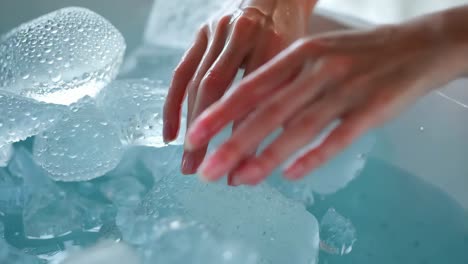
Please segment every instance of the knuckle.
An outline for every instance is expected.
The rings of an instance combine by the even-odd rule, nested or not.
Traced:
[[[210,91],[217,90],[220,88],[219,86],[223,85],[224,81],[223,75],[216,70],[209,70],[204,77],[201,83],[201,86],[204,91]]]
[[[273,118],[278,116],[282,113],[284,106],[285,105],[278,101],[274,101],[276,102],[271,102],[267,107],[266,106],[262,112],[262,116],[268,116],[273,117]]]
[[[222,153],[224,153],[225,160],[230,160],[231,158],[236,156],[242,153],[240,146],[240,145],[235,139],[231,138],[231,140],[229,140],[224,143],[223,144],[219,151]]]
[[[260,161],[263,165],[264,169],[268,171],[268,172],[275,168],[281,161],[280,157],[277,150],[273,148],[266,148],[261,155]]]

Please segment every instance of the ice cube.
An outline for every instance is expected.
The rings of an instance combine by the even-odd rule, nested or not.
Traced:
[[[1,147],[0,148],[0,167],[5,167],[7,166],[13,152],[13,147],[10,143],[10,145],[5,145]]]
[[[58,122],[51,128],[36,137],[34,145],[34,157],[36,162],[50,173],[50,175],[54,180],[63,181],[84,181],[99,177],[103,175],[117,166],[123,153],[123,147],[116,129],[97,108],[93,100],[88,96],[78,102],[70,106],[70,110],[65,113],[63,119]]]
[[[372,132],[357,140],[342,152],[324,165],[303,178],[302,180],[292,182],[285,179],[281,176],[279,172],[275,172],[268,180],[269,184],[276,188],[284,194],[292,199],[300,201],[309,206],[313,203],[314,199],[313,194],[326,195],[332,194],[344,188],[354,179],[360,174],[366,163],[368,154],[373,148],[375,141],[375,136]],[[318,140],[313,143],[308,149],[312,148],[322,142],[331,130],[324,132]]]
[[[166,144],[163,142],[162,131],[163,122],[162,117],[164,103],[167,92],[167,86],[164,86],[161,82],[144,79],[120,80],[113,82],[108,86],[103,89],[96,99],[97,106],[105,113],[107,117],[119,130],[121,139],[127,144],[132,145],[139,145],[157,147],[161,147]],[[180,140],[171,144],[182,144],[180,136]]]
[[[61,117],[61,113],[64,111],[65,107],[56,105],[41,103],[34,100],[12,94],[4,91],[0,91],[0,147],[23,140],[27,138],[38,134],[50,127]]]
[[[192,1],[179,0],[167,1],[157,0],[154,4],[145,31],[145,43],[152,45],[165,45],[173,47],[187,48],[191,43],[196,33],[200,28],[203,22],[207,21],[216,11],[224,10],[227,4],[232,5],[238,2],[228,2],[220,0],[190,0]]]
[[[164,177],[147,196],[143,202],[141,211],[156,217],[181,216],[198,221],[224,237],[243,242],[258,252],[261,263],[295,263],[299,264],[306,263],[315,263],[319,241],[317,220],[305,210],[304,206],[287,199],[274,189],[266,185],[262,185],[255,188],[244,187],[236,188],[229,187],[224,184],[205,184],[195,177],[185,177],[177,174]]]
[[[167,218],[155,223],[152,229],[147,230],[152,233],[151,242],[147,243],[141,248],[144,264],[160,263],[171,264],[183,264],[187,263],[200,264],[204,263],[209,264],[254,264],[258,263],[256,254],[250,249],[244,248],[235,243],[225,241],[214,236],[211,231],[204,226],[193,221],[187,221],[177,218]]]
[[[14,29],[1,38],[0,47],[0,89],[49,103],[64,104],[70,104],[87,95],[94,96],[115,77],[122,61],[125,49],[125,42],[118,30],[105,19],[92,11],[82,8],[70,7],[55,11],[24,24]]]
[[[338,213],[337,213],[335,209],[331,208],[326,213],[323,217],[320,223],[320,248],[326,252],[332,254],[344,255],[350,253],[356,240],[356,230],[351,221],[347,219]]]
[[[23,214],[24,233],[28,238],[45,239],[59,237],[70,233],[74,231],[82,231],[95,229],[101,226],[113,213],[113,208],[109,205],[98,203],[80,195],[71,188],[66,189],[51,180],[46,171],[42,169],[35,164],[31,155],[28,151],[23,148],[19,148],[15,153],[10,165],[10,171],[19,177],[23,178],[25,200]]]
[[[106,241],[100,243],[93,247],[70,254],[61,264],[99,264],[103,263],[122,264],[140,264],[140,261],[134,249],[128,246],[123,243],[117,243]]]
[[[41,263],[39,259],[33,256],[28,255],[24,253],[19,250],[14,248],[6,243],[5,241],[0,238],[0,263],[11,264],[39,264]]]

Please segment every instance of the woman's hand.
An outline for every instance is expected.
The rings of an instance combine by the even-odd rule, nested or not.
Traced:
[[[175,71],[164,110],[164,140],[167,142],[176,139],[179,128],[181,107],[186,93],[188,93],[188,111],[187,126],[202,112],[213,103],[221,98],[231,84],[236,74],[240,68],[244,68],[246,76],[273,57],[287,46],[307,33],[309,15],[316,0],[245,0],[232,2],[227,8],[201,28],[192,47],[188,50]],[[197,150],[192,152],[185,151],[182,164],[182,172],[186,174],[194,174],[205,155],[208,141],[204,141],[203,145],[198,145]],[[234,130],[242,120],[244,116],[238,116],[235,121]]]
[[[215,181],[227,173],[233,173],[233,184],[257,184],[270,174],[273,170],[310,142],[326,127],[336,120],[340,120],[339,124],[319,146],[303,154],[286,167],[285,176],[290,179],[299,179],[334,156],[366,131],[381,124],[397,114],[421,96],[466,72],[468,54],[467,50],[466,10],[463,22],[452,26],[446,19],[447,15],[435,15],[397,26],[387,26],[367,31],[333,33],[313,38],[306,38],[296,42],[242,81],[231,94],[225,96],[206,110],[192,125],[187,134],[186,146],[191,152],[204,146],[219,131],[230,122],[248,116],[231,137],[208,157],[200,167],[199,174],[206,180]],[[284,127],[282,133],[257,156],[242,162],[246,154],[257,147],[267,136],[280,127]]]

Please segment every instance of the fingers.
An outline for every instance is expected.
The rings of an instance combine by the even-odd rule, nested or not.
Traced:
[[[189,127],[194,115],[194,110],[200,84],[206,73],[220,54],[224,46],[228,28],[227,27],[229,23],[229,18],[225,17],[219,21],[213,39],[204,55],[198,68],[190,83],[188,93],[188,100],[187,127]],[[203,150],[189,152],[185,151],[183,155],[181,170],[183,174],[192,174],[196,172],[199,163],[200,163],[204,156],[205,151]]]
[[[285,169],[284,173],[285,177],[292,180],[296,180],[301,178],[308,174],[311,171],[319,167],[343,150],[366,131],[375,125],[372,114],[366,113],[359,111],[343,120],[341,124],[326,138],[324,142],[317,147],[309,151],[297,159]]]
[[[228,141],[221,145],[202,165],[199,170],[199,174],[207,180],[217,180],[240,163],[241,159],[251,150],[256,148],[261,142],[265,138],[283,123],[290,115],[303,106],[317,94],[320,89],[318,87],[322,79],[319,75],[308,76],[306,71],[294,81],[293,84],[274,95],[256,111],[251,114],[239,127]]]
[[[325,128],[344,111],[344,107],[329,107],[333,104],[343,104],[343,102],[338,102],[332,97],[322,99],[315,103],[305,111],[295,118],[293,122],[286,128],[280,136],[276,139],[261,153],[257,157],[252,159],[245,163],[234,172],[234,182],[238,184],[256,184],[262,181],[276,169],[279,165],[283,163],[292,155],[305,146],[319,135],[321,131]]]
[[[280,84],[283,83],[296,73],[297,69],[303,64],[306,58],[302,51],[305,49],[293,46],[293,47],[285,51],[261,67],[242,81],[240,83],[234,92],[224,97],[209,108],[200,116],[189,130],[187,136],[187,143],[186,147],[193,149],[206,144],[206,142],[230,122],[241,118],[251,111]]]
[[[177,136],[180,124],[180,114],[181,108],[185,95],[187,87],[197,68],[199,63],[200,62],[207,47],[208,41],[205,30],[201,30],[198,34],[193,46],[187,51],[180,63],[176,68],[164,107],[163,116],[164,123],[163,132],[163,138],[165,142],[173,141]]]

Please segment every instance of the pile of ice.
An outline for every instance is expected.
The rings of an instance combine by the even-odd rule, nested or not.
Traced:
[[[180,139],[170,146],[162,141],[162,109],[167,91],[167,82],[147,79],[116,79],[123,59],[125,43],[119,31],[101,16],[82,8],[64,8],[20,26],[1,38],[0,49],[0,263],[28,264],[33,263],[84,263],[117,263],[128,264],[165,263],[172,264],[187,263],[266,264],[287,263],[306,264],[317,263],[320,245],[332,254],[349,253],[355,238],[353,226],[338,215],[329,214],[321,225],[331,236],[319,238],[319,223],[304,205],[312,205],[314,194],[330,194],[344,187],[361,171],[374,140],[368,135],[316,174],[300,182],[290,183],[276,177],[259,186],[232,188],[223,183],[206,184],[193,177],[184,177],[179,172],[180,157],[183,151]],[[166,81],[170,66],[161,62],[153,71]],[[143,70],[136,64],[133,73]],[[153,11],[152,20],[158,19]]]

